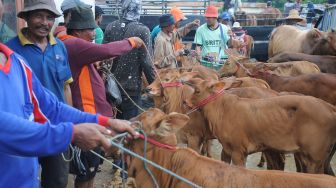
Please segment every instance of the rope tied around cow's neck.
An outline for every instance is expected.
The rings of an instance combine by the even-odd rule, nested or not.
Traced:
[[[211,102],[213,102],[215,100],[225,92],[225,88],[224,88],[220,90],[216,92],[215,92],[204,99],[203,99],[192,109],[188,112],[185,114],[188,115],[198,110]]]

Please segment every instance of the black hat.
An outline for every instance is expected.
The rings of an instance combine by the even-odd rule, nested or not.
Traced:
[[[104,14],[104,12],[102,8],[98,6],[95,6],[95,17],[99,16],[103,14]]]
[[[93,12],[92,12],[91,8],[78,6],[78,8],[71,11],[71,17],[68,24],[66,25],[67,29],[94,29],[98,27],[93,16]]]
[[[174,17],[170,14],[164,14],[159,18],[160,26],[161,28],[169,26],[174,24],[175,22]]]

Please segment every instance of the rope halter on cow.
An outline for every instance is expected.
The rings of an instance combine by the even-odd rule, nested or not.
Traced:
[[[164,88],[175,87],[179,87],[183,86],[183,83],[179,81],[175,82],[173,82],[161,83],[162,87]]]
[[[185,114],[188,115],[198,110],[211,102],[215,100],[225,92],[225,88],[222,89],[210,95],[204,99],[203,99],[193,108],[188,112]],[[186,84],[188,84],[187,81]]]
[[[138,132],[140,132],[140,138],[144,140],[144,155],[143,157],[137,154],[126,148],[122,145],[117,143],[113,140],[111,139],[110,141],[111,145],[127,153],[132,156],[141,160],[144,161],[144,165],[147,172],[148,172],[152,179],[156,187],[158,188],[159,186],[154,176],[150,170],[148,169],[147,164],[149,164],[158,169],[176,178],[192,187],[198,188],[202,187],[184,178],[165,168],[147,159],[146,157],[147,143],[149,143],[153,144],[153,145],[161,148],[170,150],[175,151],[177,147],[170,145],[161,143],[153,139],[147,137],[147,135],[142,129],[138,129]],[[136,122],[136,124],[141,124],[141,122]]]

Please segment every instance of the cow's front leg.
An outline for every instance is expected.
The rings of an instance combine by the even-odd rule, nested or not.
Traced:
[[[231,163],[231,155],[227,153],[223,150],[222,149],[221,156],[221,160],[229,164]]]
[[[246,163],[247,154],[242,153],[244,152],[238,151],[233,151],[231,157],[232,157],[232,161],[234,165],[241,166],[245,167]]]

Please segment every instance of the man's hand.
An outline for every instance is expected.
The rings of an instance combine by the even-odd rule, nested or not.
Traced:
[[[174,53],[175,57],[177,57],[183,55],[184,51],[184,49],[178,49],[180,50],[176,50]]]
[[[89,123],[82,123],[84,124],[79,124],[75,125],[73,129],[74,133],[73,140],[76,145],[80,148],[85,151],[96,148],[98,146],[102,146],[105,150],[109,149],[111,145],[108,140],[103,134],[107,135],[111,135],[112,133],[111,131],[97,124]]]
[[[130,41],[130,42],[133,48],[140,48],[144,46],[145,46],[145,45],[142,39],[138,37],[131,37],[127,39]]]
[[[197,27],[201,26],[200,25],[200,20],[196,19],[192,22],[191,21],[191,26],[192,28]]]
[[[111,129],[111,135],[113,136],[117,134],[123,133],[124,132],[128,132],[133,138],[137,138],[139,137],[139,133],[136,132],[131,126],[131,122],[127,121],[128,120],[113,119],[109,119],[107,123],[107,129],[108,127],[110,131]]]

